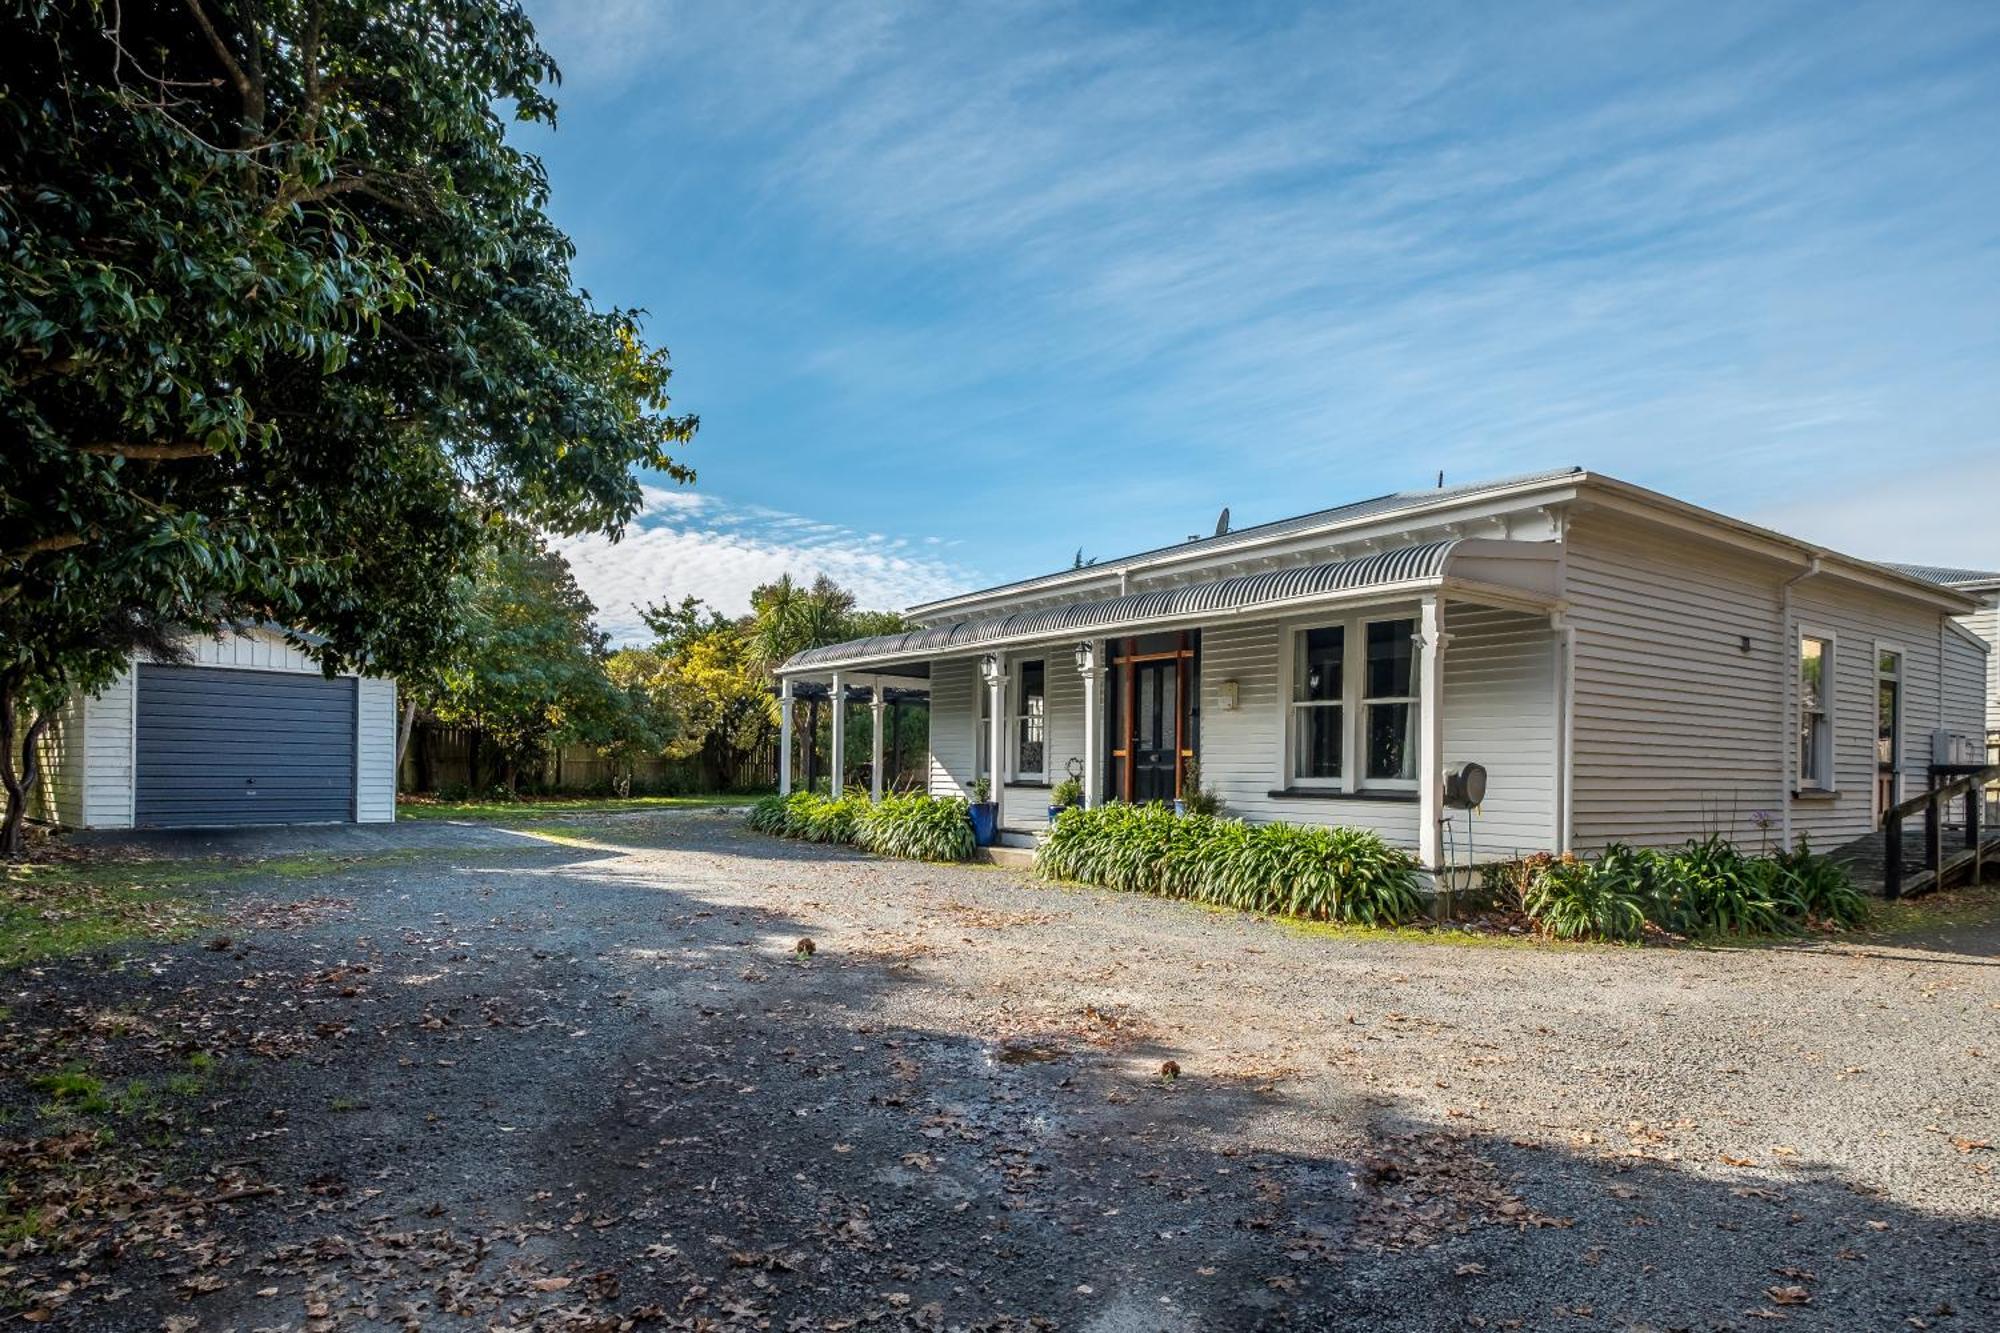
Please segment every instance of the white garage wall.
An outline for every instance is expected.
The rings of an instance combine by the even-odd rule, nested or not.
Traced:
[[[365,677],[358,679],[355,818],[360,823],[393,822],[395,818],[395,752],[398,722],[395,681],[383,678]]]
[[[94,828],[130,828],[134,822],[134,806],[136,673],[129,669],[103,691],[86,702],[85,721],[83,826]]]

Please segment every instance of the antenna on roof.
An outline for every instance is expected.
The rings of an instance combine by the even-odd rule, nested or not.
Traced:
[[[1437,480],[1437,488],[1442,489],[1444,486],[1444,470],[1439,470]]]
[[[1221,510],[1214,531],[1214,535],[1219,537],[1228,533],[1230,529],[1230,510],[1228,506],[1224,506]]]

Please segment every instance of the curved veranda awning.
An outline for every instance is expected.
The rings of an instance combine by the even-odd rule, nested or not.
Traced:
[[[1425,543],[1332,562],[1285,568],[990,618],[977,619],[854,640],[802,651],[783,663],[779,674],[881,665],[1012,644],[1142,630],[1154,626],[1401,591],[1417,593],[1453,582],[1533,604],[1554,603],[1556,543],[1458,538]]]

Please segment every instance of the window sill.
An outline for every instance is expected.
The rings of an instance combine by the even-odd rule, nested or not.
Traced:
[[[1048,790],[1052,788],[1052,784],[1045,780],[1028,780],[1010,779],[1003,785],[1008,789],[1035,790]]]
[[[1364,790],[1352,792],[1339,790],[1312,788],[1287,788],[1267,791],[1268,798],[1291,800],[1299,799],[1312,800],[1417,804],[1420,799],[1419,793],[1412,791],[1390,790]]]
[[[1796,801],[1813,802],[1827,802],[1835,800],[1839,797],[1840,793],[1837,789],[1810,788],[1793,790],[1792,799]]]

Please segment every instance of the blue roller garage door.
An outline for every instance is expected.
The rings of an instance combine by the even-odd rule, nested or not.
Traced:
[[[356,680],[234,669],[140,665],[137,680],[135,823],[155,827],[345,821],[353,819],[355,783]]]

